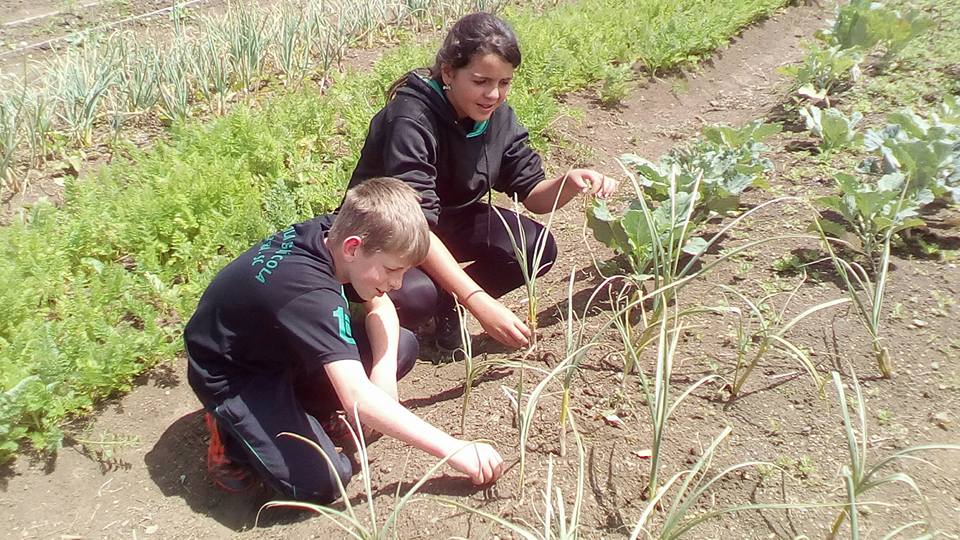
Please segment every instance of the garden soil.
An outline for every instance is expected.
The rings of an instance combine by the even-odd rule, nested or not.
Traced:
[[[342,538],[346,533],[308,511],[283,509],[258,510],[272,495],[261,490],[229,495],[212,487],[205,473],[206,436],[199,407],[186,382],[183,358],[175,358],[144,375],[130,394],[109,402],[48,462],[21,456],[0,477],[0,535],[15,538]],[[650,472],[651,428],[635,374],[623,380],[620,338],[612,332],[588,356],[574,380],[571,402],[584,450],[581,470],[574,435],[567,433],[567,456],[558,456],[558,393],[551,387],[534,415],[523,492],[519,491],[518,438],[507,393],[519,383],[516,371],[492,370],[479,380],[467,411],[465,437],[491,439],[511,466],[495,487],[478,488],[446,468],[421,486],[423,496],[404,508],[396,525],[398,538],[512,537],[486,520],[444,503],[447,498],[540,531],[548,469],[568,511],[582,470],[583,502],[580,531],[584,538],[618,538],[628,535],[647,503],[643,492]],[[759,502],[842,502],[841,472],[847,451],[836,393],[828,382],[821,395],[798,365],[773,355],[763,361],[737,400],[731,400],[720,384],[704,384],[677,408],[665,435],[661,483],[695,463],[724,426],[734,430],[718,449],[711,471],[751,460],[774,462],[778,467],[746,467],[717,482],[695,507],[697,513]],[[888,294],[887,342],[897,370],[893,380],[878,379],[867,337],[851,311],[824,310],[801,323],[789,337],[810,352],[825,380],[832,368],[859,375],[870,413],[870,455],[878,457],[912,444],[959,442],[960,344],[956,338],[960,273],[955,263],[897,253]],[[551,174],[576,165],[591,165],[622,178],[615,156],[631,151],[653,160],[679,143],[694,138],[705,123],[739,124],[766,116],[785,100],[786,88],[776,68],[802,58],[801,41],[827,25],[830,9],[812,5],[792,8],[750,27],[695,71],[644,79],[618,108],[602,109],[589,91],[567,97],[568,106],[584,110],[583,120],[562,119],[554,127],[569,144],[555,152]],[[561,254],[557,266],[539,282],[539,348],[523,360],[533,367],[549,368],[562,353],[568,277],[575,272],[573,306],[580,312],[602,277],[597,269],[612,259],[584,230],[582,207],[575,202],[558,214],[554,228]],[[799,276],[773,272],[773,260],[816,244],[797,240],[749,250],[682,290],[681,302],[718,306],[724,299],[715,285],[732,284],[752,297],[798,288],[787,316],[843,294],[834,282]],[[707,522],[690,533],[693,538],[823,538],[839,509],[744,511]],[[730,372],[735,361],[731,316],[704,315],[686,320],[672,382],[677,393],[706,375]],[[427,421],[460,436],[463,364],[423,362],[399,385],[403,402]],[[397,500],[435,461],[385,437],[369,446],[373,499],[381,524]],[[935,526],[960,535],[960,462],[955,455],[932,452],[925,456],[938,467],[918,462],[902,465],[926,494]],[[745,200],[750,208],[777,194],[806,196],[831,191],[832,179],[793,173],[809,158],[789,152],[789,134],[773,142],[771,192],[752,192]],[[723,238],[720,250],[788,232],[803,233],[810,218],[803,206],[787,202],[762,208]],[[866,537],[875,538],[923,514],[917,496],[902,484],[871,492],[866,499],[889,504],[872,506],[862,523]],[[491,345],[474,327],[476,353],[504,360],[522,358]],[[943,246],[960,247],[957,229],[931,227],[927,232]],[[359,475],[346,488],[359,516],[368,515]],[[584,320],[591,332],[598,332],[610,307],[599,301]],[[516,312],[525,312],[524,296],[516,292],[505,300]],[[655,345],[642,356],[643,368],[650,370]],[[526,375],[527,390],[540,378]],[[624,178],[621,193],[633,191]]]

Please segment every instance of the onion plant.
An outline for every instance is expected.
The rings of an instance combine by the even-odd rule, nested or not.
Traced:
[[[848,261],[838,256],[832,245],[832,240],[828,239],[822,228],[820,228],[822,242],[838,274],[842,279],[858,318],[870,336],[872,350],[880,372],[885,379],[893,376],[893,367],[888,348],[882,344],[881,327],[883,320],[883,304],[890,263],[890,246],[894,229],[889,228],[883,242],[875,277],[871,279],[870,275],[864,267],[855,262]]]
[[[819,311],[850,302],[850,298],[840,298],[821,303],[808,308],[784,324],[785,313],[805,281],[802,281],[788,294],[779,311],[772,310],[771,299],[783,293],[775,293],[767,295],[754,302],[734,288],[720,284],[722,289],[736,297],[748,307],[746,318],[739,308],[732,308],[739,316],[737,331],[738,352],[736,365],[730,387],[731,396],[736,397],[754,369],[765,355],[774,351],[781,352],[804,368],[818,389],[822,392],[823,380],[817,372],[816,367],[805,352],[787,339],[786,334],[799,322]],[[749,351],[751,343],[757,343],[756,348],[751,355]],[[773,311],[772,317],[765,316],[768,311]],[[754,322],[758,328],[753,330]]]
[[[828,538],[835,538],[844,522],[849,518],[850,524],[850,538],[858,540],[860,536],[859,523],[859,506],[869,504],[860,501],[860,497],[865,493],[883,485],[894,483],[902,483],[917,495],[929,517],[926,500],[914,479],[905,472],[900,471],[887,474],[882,470],[898,462],[913,461],[933,465],[927,461],[913,455],[930,450],[960,450],[960,444],[924,444],[899,450],[873,463],[868,462],[868,442],[866,402],[860,388],[856,375],[852,372],[851,380],[855,395],[854,409],[857,417],[857,427],[852,420],[843,385],[838,372],[834,371],[831,377],[837,390],[849,455],[849,464],[843,466],[841,470],[847,497],[845,507],[833,522]],[[915,526],[922,526],[931,539],[931,526],[928,518],[922,521],[915,521],[899,528],[897,532]],[[857,436],[859,430],[859,442]]]
[[[381,525],[378,519],[376,507],[373,500],[372,480],[365,437],[360,423],[358,410],[354,407],[354,425],[344,418],[360,458],[361,473],[368,510],[368,521],[359,517],[339,476],[335,471],[331,475],[336,481],[346,511],[337,510],[327,506],[301,501],[269,501],[259,509],[256,520],[257,524],[264,510],[279,507],[299,508],[312,511],[328,519],[352,538],[359,540],[385,540],[395,538],[397,533],[393,529],[400,514],[420,488],[443,467],[453,454],[448,455],[430,468],[401,498],[400,493],[400,484],[397,485],[396,502],[392,511]],[[336,470],[331,457],[315,442],[296,433],[284,432],[277,436],[288,437],[301,441],[310,446],[323,457],[331,471]]]
[[[221,31],[227,45],[227,55],[237,76],[237,80],[242,90],[246,92],[251,90],[255,81],[263,75],[264,64],[267,57],[268,45],[273,38],[274,29],[267,24],[267,19],[260,12],[250,8],[242,6],[229,12],[222,22]]]
[[[138,113],[149,110],[156,104],[159,98],[159,85],[161,58],[157,47],[151,44],[139,45],[130,37],[125,37],[119,41],[120,47],[120,60],[121,64],[118,75],[118,84],[126,98],[126,111],[132,113]]]
[[[284,84],[289,86],[299,83],[305,76],[311,65],[310,55],[312,32],[306,27],[313,22],[310,18],[304,18],[302,10],[289,3],[284,3],[274,10],[273,15],[274,22],[279,28],[275,54],[276,63],[282,73]]]
[[[513,209],[515,213],[518,234],[515,235],[508,222],[498,207],[491,206],[501,221],[508,236],[523,278],[528,300],[526,322],[531,331],[531,348],[535,348],[537,343],[537,324],[538,304],[537,281],[539,273],[547,268],[547,264],[543,264],[543,256],[550,238],[550,230],[561,192],[566,181],[566,175],[561,182],[561,186],[545,225],[535,240],[532,254],[528,250],[528,244],[521,217],[522,212],[519,203],[515,197],[513,203]]]
[[[489,369],[502,364],[502,362],[490,358],[484,353],[482,360],[477,361],[473,356],[472,339],[468,326],[468,311],[456,300],[456,308],[460,322],[461,348],[456,351],[462,353],[465,370],[461,420],[460,426],[461,434],[465,434],[465,421],[469,405],[469,401],[474,383],[481,375]]]
[[[758,466],[777,467],[772,463],[760,461],[743,462],[729,466],[708,479],[708,471],[720,443],[733,431],[729,425],[716,436],[691,469],[678,472],[667,481],[648,502],[630,535],[631,540],[636,540],[642,536],[651,539],[655,536],[651,532],[651,519],[656,509],[664,509],[655,538],[663,540],[673,540],[679,538],[701,523],[725,514],[757,510],[823,508],[835,507],[835,504],[804,503],[758,503],[725,508],[718,510],[702,511],[699,507],[701,498],[717,483],[732,473],[745,468]],[[674,494],[671,502],[664,503],[671,490]],[[679,487],[672,489],[679,481]]]
[[[187,63],[191,53],[184,42],[173,48],[163,60],[159,87],[160,105],[163,112],[169,120],[174,121],[182,120],[190,116],[190,80]]]
[[[23,100],[10,95],[0,94],[0,187],[5,187],[13,184],[13,170],[14,154],[22,139],[21,123],[23,119]]]
[[[118,40],[109,39],[100,44],[89,44],[81,49],[75,48],[68,51],[54,68],[57,79],[55,84],[57,98],[60,102],[57,113],[76,142],[81,145],[92,145],[93,125],[98,115],[101,101],[106,95],[108,90],[116,81],[118,74]]]
[[[586,469],[586,453],[582,439],[576,429],[575,422],[571,416],[570,423],[577,445],[578,455],[577,487],[568,513],[568,511],[561,488],[553,485],[554,474],[553,463],[553,456],[548,457],[546,484],[543,493],[544,508],[542,512],[536,512],[540,519],[539,527],[524,523],[514,523],[501,516],[475,508],[451,499],[444,498],[438,499],[444,504],[458,508],[470,514],[476,515],[502,526],[518,537],[527,540],[574,540],[580,537],[580,519],[584,493]]]

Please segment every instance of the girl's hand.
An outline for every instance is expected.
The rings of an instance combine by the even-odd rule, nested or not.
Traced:
[[[516,348],[524,347],[528,344],[531,333],[530,329],[509,309],[485,292],[478,291],[467,299],[465,305],[470,311],[488,334],[502,344]]]
[[[618,184],[617,180],[590,169],[571,169],[567,174],[567,180],[568,188],[572,188],[582,193],[588,193],[599,198],[606,198],[614,194],[617,188]]]
[[[467,445],[455,453],[448,461],[454,469],[467,475],[475,485],[481,485],[493,483],[503,474],[503,460],[499,453],[489,444],[478,442],[471,444],[466,441],[456,441],[461,446]]]

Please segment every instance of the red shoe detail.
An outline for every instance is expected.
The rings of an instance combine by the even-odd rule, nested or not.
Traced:
[[[257,485],[257,477],[249,466],[231,461],[226,454],[226,449],[222,441],[215,419],[211,413],[205,412],[204,421],[210,436],[207,455],[207,470],[209,479],[222,490],[233,493],[246,491]]]

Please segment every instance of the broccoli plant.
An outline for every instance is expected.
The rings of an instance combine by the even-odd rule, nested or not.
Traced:
[[[900,172],[909,178],[911,186],[918,190],[928,190],[936,197],[950,200],[955,203],[960,202],[960,108],[955,97],[949,97],[936,112],[932,113],[929,120],[922,118],[909,109],[888,115],[889,124],[884,129],[868,131],[865,137],[865,148],[880,155],[864,162],[861,170],[880,173]]]
[[[822,206],[839,213],[845,223],[841,224],[831,220],[820,220],[820,226],[829,234],[840,236],[844,231],[844,225],[856,235],[864,252],[873,265],[876,261],[886,236],[895,234],[909,228],[921,226],[925,223],[918,217],[918,208],[934,200],[930,190],[912,188],[904,175],[899,173],[892,173],[885,175],[875,182],[869,180],[861,181],[857,176],[841,173],[834,176],[842,194],[817,198],[817,202]]]
[[[816,137],[821,140],[820,149],[827,153],[844,147],[861,145],[865,137],[856,131],[856,126],[862,119],[862,114],[856,111],[852,113],[849,118],[840,111],[834,108],[823,109],[810,105],[800,111],[801,115],[805,120],[807,129]]]

